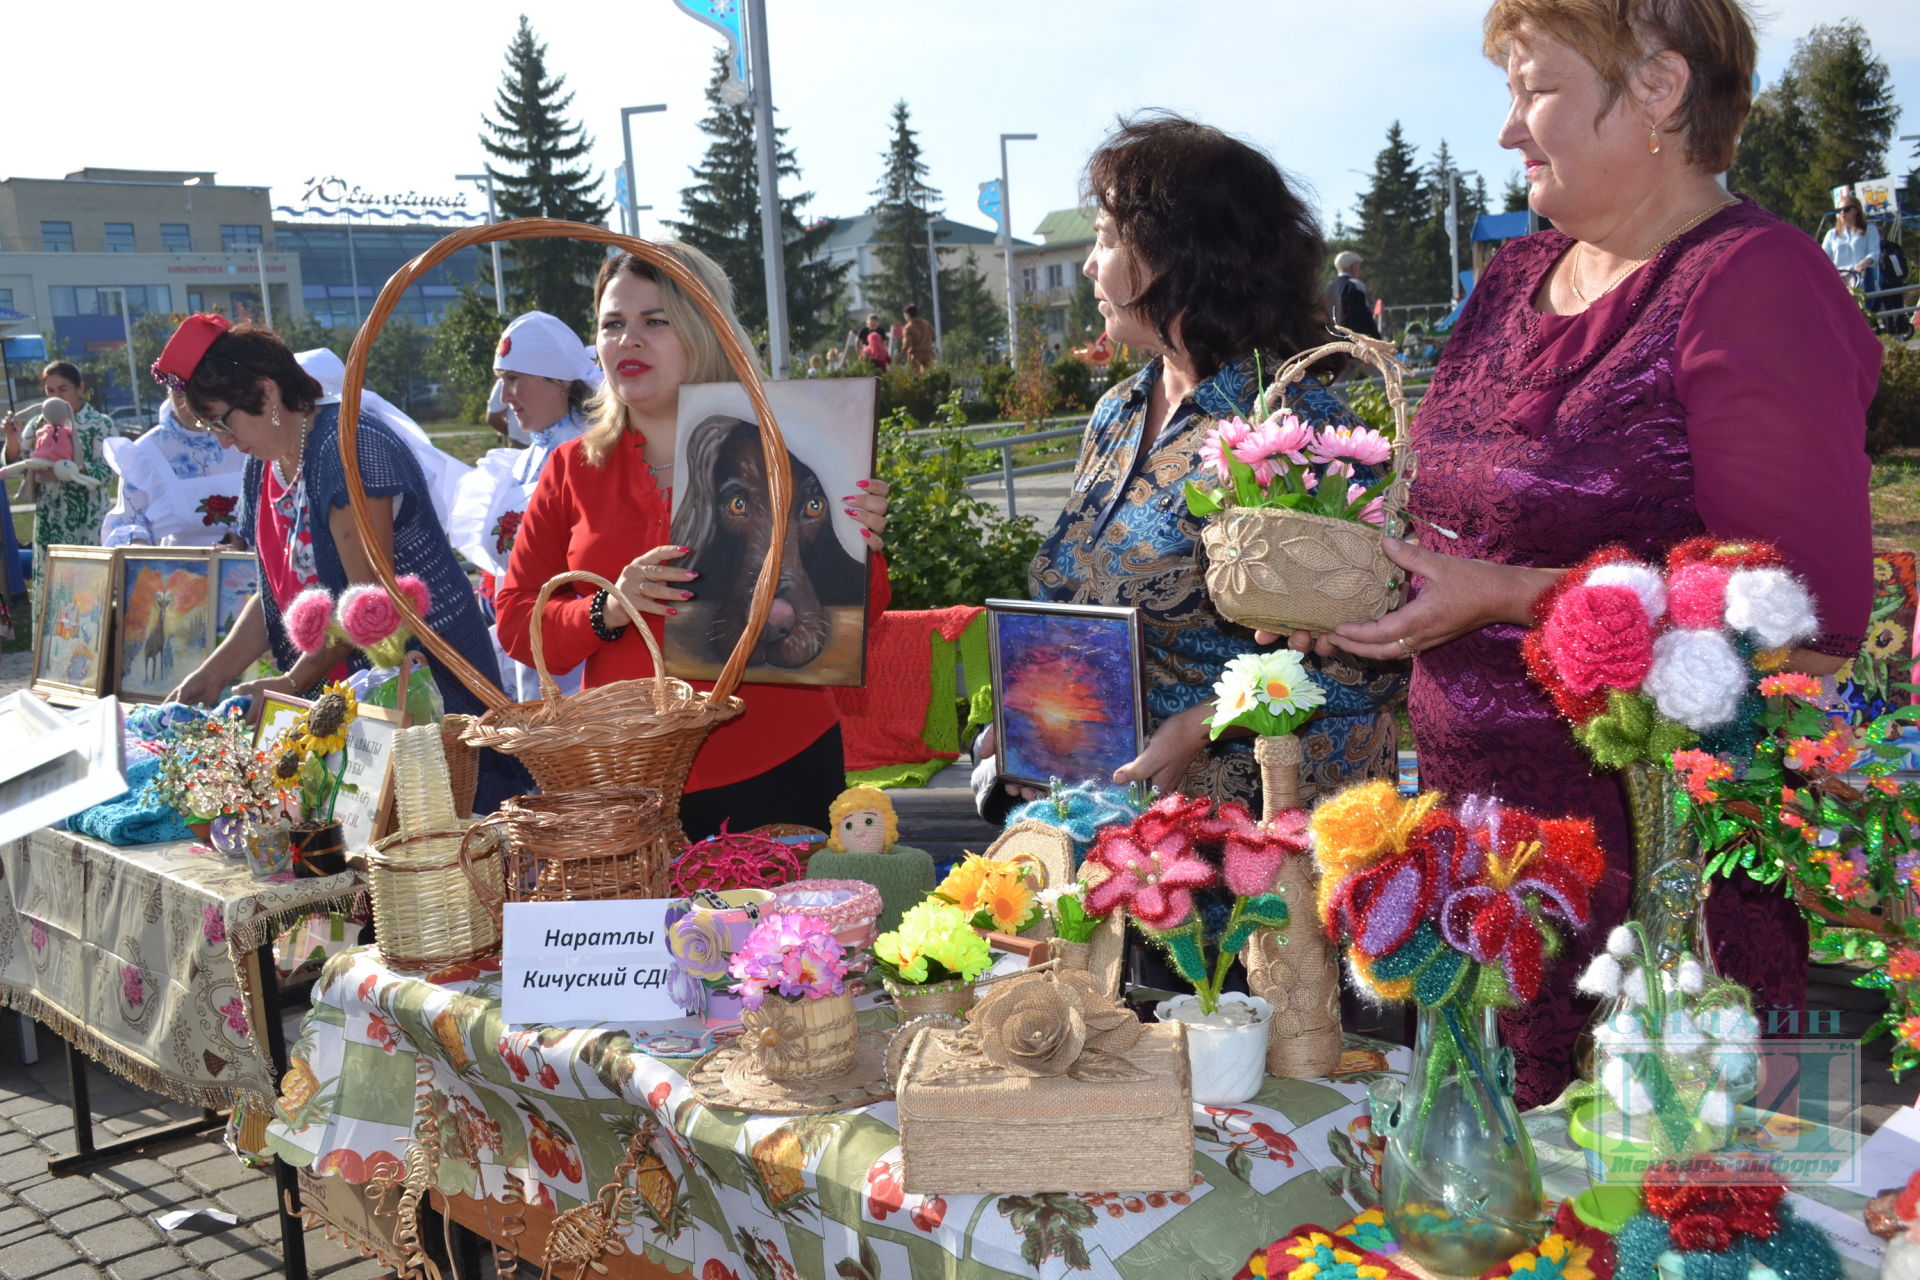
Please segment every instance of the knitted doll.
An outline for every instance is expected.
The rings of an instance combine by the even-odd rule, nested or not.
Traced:
[[[98,487],[100,481],[87,474],[75,456],[72,409],[64,400],[54,397],[46,400],[41,407],[42,422],[36,433],[35,443],[29,457],[0,469],[0,477],[10,478],[28,472],[36,473],[39,478],[81,483],[90,487]]]
[[[826,847],[814,853],[807,863],[806,878],[857,880],[872,884],[880,890],[883,906],[877,925],[878,933],[896,929],[903,914],[934,890],[937,880],[933,858],[925,851],[896,843],[897,821],[888,795],[878,788],[859,786],[844,790],[829,808],[831,829]]]

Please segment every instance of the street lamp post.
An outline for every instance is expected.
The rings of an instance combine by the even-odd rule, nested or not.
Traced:
[[[264,251],[262,243],[255,243],[256,265],[260,284],[265,323],[268,328],[273,328],[273,316],[267,278],[264,266]]]
[[[1037,140],[1037,134],[1027,133],[999,134],[1001,166],[1001,223],[1000,230],[1005,267],[1006,298],[1008,330],[1008,357],[1010,365],[1017,364],[1017,346],[1018,342],[1014,280],[1007,143],[1011,141]]]
[[[137,422],[143,411],[140,392],[126,288],[119,286],[98,286],[97,292],[113,292],[118,294],[129,373],[130,390]]]
[[[621,108],[621,125],[623,137],[627,184],[626,205],[628,234],[637,238],[639,226],[636,187],[637,177],[634,162],[630,123],[631,117],[636,114],[663,112],[667,109],[667,104],[651,104],[646,106],[625,107]]]
[[[935,242],[935,230],[937,215],[929,214],[927,221],[930,286],[933,315],[932,320],[935,333],[935,349],[937,354],[943,330],[940,305],[939,266]]]
[[[506,311],[500,242],[496,240],[490,246],[496,298],[496,313],[503,317]],[[489,224],[496,222],[493,176],[490,168],[480,174],[466,174],[454,175],[456,180],[484,183],[487,194]],[[356,310],[358,296],[356,283]]]
[[[785,289],[784,240],[779,199],[767,30],[764,0],[746,0],[750,87],[754,110],[766,293],[770,373],[774,379],[786,379],[789,370],[787,297]]]
[[[1450,169],[1448,173],[1448,226],[1451,268],[1450,281],[1450,300],[1457,304],[1462,298],[1459,241],[1458,182],[1463,176],[1477,176],[1477,171]]]

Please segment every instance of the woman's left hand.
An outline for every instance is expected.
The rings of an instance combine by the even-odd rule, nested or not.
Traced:
[[[887,527],[888,495],[891,489],[887,482],[876,478],[860,482],[858,494],[842,496],[843,510],[861,527],[863,539],[872,551],[884,551],[885,543],[881,536]]]
[[[1166,719],[1152,735],[1139,757],[1113,772],[1112,781],[1122,785],[1145,780],[1166,795],[1176,791],[1193,761],[1208,744],[1210,731],[1207,722],[1214,709],[1211,701],[1190,708]]]
[[[1361,658],[1380,660],[1404,659],[1495,623],[1530,625],[1533,603],[1562,571],[1505,565],[1430,551],[1416,544],[1388,537],[1382,544],[1389,559],[1421,581],[1418,592],[1408,603],[1373,622],[1343,625],[1325,639]]]

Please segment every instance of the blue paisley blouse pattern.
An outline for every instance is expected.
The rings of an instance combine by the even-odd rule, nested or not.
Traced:
[[[1175,409],[1156,442],[1143,443],[1147,407],[1163,365],[1157,357],[1137,374],[1111,388],[1097,404],[1085,433],[1073,490],[1051,535],[1044,542],[1030,570],[1030,593],[1036,601],[1138,607],[1142,614],[1149,731],[1171,716],[1208,700],[1229,659],[1258,650],[1251,631],[1221,619],[1206,592],[1200,519],[1187,513],[1182,487],[1202,469],[1198,448],[1206,433],[1223,418],[1250,416],[1258,389],[1250,362],[1224,368],[1203,382]],[[1340,656],[1307,659],[1327,694],[1327,706],[1301,733],[1306,758],[1302,780],[1305,799],[1372,776],[1393,777],[1397,743],[1392,704],[1405,693],[1406,663],[1374,663]],[[1260,788],[1249,739],[1216,741],[1195,760],[1180,788],[1184,794],[1243,802],[1259,813]],[[1361,425],[1334,393],[1305,382],[1288,389],[1293,410],[1311,422]],[[1149,450],[1143,465],[1135,466],[1143,446]]]

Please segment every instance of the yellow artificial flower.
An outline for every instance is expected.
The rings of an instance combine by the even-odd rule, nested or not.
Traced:
[[[986,911],[994,929],[1003,933],[1017,933],[1030,919],[1034,903],[1034,895],[1026,880],[1011,867],[989,873],[979,893],[976,910]]]
[[[352,691],[343,684],[333,683],[328,685],[305,715],[302,731],[304,735],[302,745],[305,750],[317,756],[327,756],[342,749],[346,745],[348,727],[358,716],[358,702]]]
[[[1884,660],[1905,655],[1909,638],[1906,629],[1897,622],[1890,620],[1883,620],[1870,631],[1861,650],[1868,656]]]
[[[951,870],[935,891],[941,897],[949,900],[969,916],[979,909],[981,895],[988,877],[1002,864],[978,854],[970,853]]]

